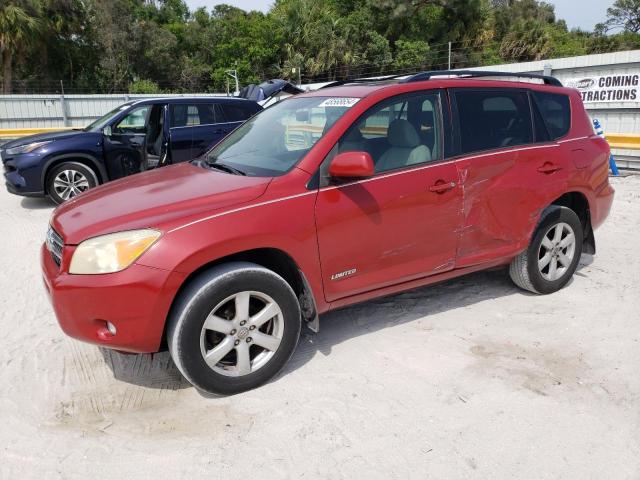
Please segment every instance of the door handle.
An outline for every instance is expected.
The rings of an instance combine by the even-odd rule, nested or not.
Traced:
[[[433,192],[434,193],[441,194],[446,192],[456,187],[456,182],[445,182],[441,180],[440,180],[430,187],[429,186],[429,191]]]
[[[216,131],[215,129],[213,133],[218,134],[225,134],[229,132],[225,129],[217,129]]]
[[[538,172],[545,174],[551,174],[561,170],[562,168],[549,162],[544,164],[537,169]]]

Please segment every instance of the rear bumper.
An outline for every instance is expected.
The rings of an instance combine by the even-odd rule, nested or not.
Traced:
[[[63,272],[53,260],[44,244],[41,249],[41,262],[44,284],[62,330],[71,337],[108,348],[137,353],[148,353],[157,352],[160,348],[166,319],[174,297],[186,277],[182,274],[135,264],[120,272],[101,275],[72,275]],[[106,327],[106,322],[111,322],[116,328],[116,334],[111,336]],[[63,257],[63,267],[66,262]]]
[[[602,224],[609,215],[613,202],[615,193],[614,189],[607,180],[605,184],[601,188],[596,191],[595,202],[591,210],[591,219],[592,227],[594,230]]]

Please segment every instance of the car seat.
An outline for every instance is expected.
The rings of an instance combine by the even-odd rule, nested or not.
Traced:
[[[402,119],[398,119],[391,122],[389,126],[387,139],[390,147],[381,157],[379,161],[376,165],[376,171],[384,171],[399,168],[410,165],[427,162],[431,160],[431,150],[425,145],[421,144],[419,135],[414,127],[409,121]]]

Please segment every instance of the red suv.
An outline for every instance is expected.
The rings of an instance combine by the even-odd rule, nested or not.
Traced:
[[[59,207],[53,215],[41,256],[45,282],[62,329],[71,337],[127,352],[156,352],[167,346],[178,368],[191,383],[204,391],[229,394],[253,388],[269,380],[283,367],[295,349],[303,322],[317,329],[319,313],[497,266],[507,266],[515,284],[539,295],[553,293],[570,281],[582,252],[595,253],[594,229],[604,221],[612,204],[613,190],[608,181],[609,146],[595,134],[577,91],[564,88],[555,78],[536,76],[508,80],[491,72],[429,72],[398,80],[351,82],[289,98],[255,115],[199,160],[122,179],[88,191]]]

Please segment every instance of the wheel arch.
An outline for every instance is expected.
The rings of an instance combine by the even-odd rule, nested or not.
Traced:
[[[591,217],[589,200],[584,193],[577,191],[570,191],[555,199],[551,204],[568,208],[575,212],[579,218],[583,228],[583,235],[584,239],[583,246],[583,253],[591,254],[595,254],[596,250],[595,243],[595,239],[591,222]]]
[[[194,279],[204,272],[214,267],[225,263],[242,261],[253,263],[273,271],[284,279],[292,288],[300,304],[303,319],[313,331],[317,331],[318,316],[316,303],[313,292],[304,274],[295,261],[290,255],[281,249],[269,247],[241,251],[217,258],[201,265],[190,273],[184,280],[175,294],[166,317],[169,318],[178,298]],[[162,345],[166,345],[167,323],[166,318],[162,338]]]
[[[97,178],[98,184],[102,184],[108,179],[106,171],[103,165],[94,156],[84,153],[67,153],[69,154],[57,155],[47,160],[42,170],[41,179],[41,183],[43,186],[43,191],[47,194],[47,178],[51,170],[61,163],[68,162],[73,162],[81,164],[92,169],[95,173]]]

